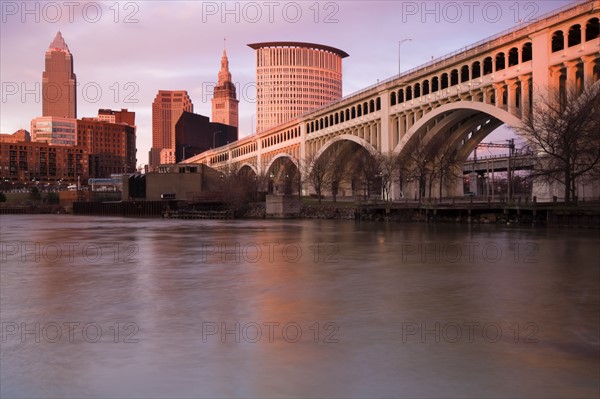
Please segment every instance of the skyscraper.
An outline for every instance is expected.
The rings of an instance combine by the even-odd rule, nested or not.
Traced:
[[[175,163],[175,126],[184,111],[193,112],[193,105],[187,91],[171,91],[159,90],[152,106],[152,146],[149,156],[149,166],[151,170],[161,164],[168,163]]]
[[[76,78],[73,68],[73,57],[59,30],[45,54],[45,70],[42,76],[42,98],[43,116],[66,118],[77,118],[76,105]]]
[[[266,42],[247,45],[256,50],[256,71],[257,79],[256,88],[257,132],[263,131],[292,119],[298,116],[332,102],[338,100],[342,97],[342,59],[348,56],[346,52],[332,47],[318,44],[299,42]]]
[[[218,84],[214,90],[214,95],[212,101],[212,122],[216,123],[220,123],[231,126],[238,127],[238,105],[239,101],[236,98],[236,89],[232,81],[226,50],[224,48],[221,63],[221,68],[218,75]]]

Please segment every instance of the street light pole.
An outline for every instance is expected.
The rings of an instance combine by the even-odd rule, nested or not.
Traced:
[[[400,77],[401,69],[401,44],[408,41],[412,41],[412,39],[410,38],[405,38],[407,39],[403,39],[398,42],[398,74]]]
[[[185,161],[186,157],[185,156],[185,150],[187,147],[191,147],[191,145],[184,145],[182,149],[182,162]]]
[[[223,133],[220,131],[215,131],[213,134],[213,148],[216,148],[216,143],[215,145],[216,141],[215,143],[216,135],[219,133]]]

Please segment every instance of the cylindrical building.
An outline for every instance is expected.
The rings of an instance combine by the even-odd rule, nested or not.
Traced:
[[[256,78],[257,122],[256,131],[261,132],[324,105],[340,99],[342,95],[342,58],[349,56],[346,52],[324,45],[300,42],[264,42],[247,45],[256,50]]]

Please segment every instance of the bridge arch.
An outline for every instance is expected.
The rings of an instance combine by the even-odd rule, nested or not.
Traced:
[[[408,131],[393,150],[394,153],[399,154],[407,147],[409,143],[417,139],[424,139],[425,145],[443,134],[448,134],[449,129],[451,132],[460,131],[465,135],[469,133],[469,128],[481,126],[486,128],[485,135],[476,137],[481,141],[486,136],[502,124],[515,128],[521,124],[521,119],[505,110],[490,104],[475,102],[460,101],[446,104],[432,110],[417,121]],[[454,141],[465,139],[454,134],[452,136]],[[487,119],[491,120],[492,124],[487,123]]]
[[[247,174],[251,171],[254,175],[258,175],[258,171],[255,165],[253,165],[247,162],[243,162],[245,163],[240,164],[238,169],[237,172],[238,175]]]
[[[270,160],[265,169],[265,172],[268,172],[274,164],[275,162],[281,158],[286,158],[293,163],[296,167],[297,168],[299,168],[299,164],[295,157],[288,153],[279,153]]]
[[[381,187],[380,177],[373,171],[375,166],[378,152],[373,146],[363,139],[349,134],[342,134],[329,140],[313,154],[315,160],[325,159],[331,163],[328,170],[329,187],[324,190],[323,195],[340,196],[344,197],[361,195],[366,198],[380,193]],[[305,182],[305,187],[310,193],[312,188],[310,182]],[[305,169],[303,173],[311,173]]]
[[[316,153],[315,158],[317,159],[323,155],[330,147],[341,141],[351,141],[361,146],[366,150],[372,154],[377,153],[377,150],[369,143],[365,140],[353,135],[347,134],[343,134],[335,137],[325,143]]]
[[[295,157],[288,153],[280,153],[273,157],[269,162],[264,170],[265,175],[268,180],[268,186],[267,191],[270,193],[276,193],[293,194],[300,189],[300,166],[298,161]]]

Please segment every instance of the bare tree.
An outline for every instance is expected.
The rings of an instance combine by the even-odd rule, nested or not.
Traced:
[[[377,161],[379,165],[383,198],[389,201],[390,197],[391,187],[398,172],[398,156],[392,152],[382,153],[377,156]]]
[[[364,199],[370,198],[371,190],[375,180],[379,177],[380,173],[380,166],[376,154],[372,154],[368,151],[364,151],[364,152],[358,159],[358,170],[360,174],[364,187]]]
[[[411,179],[411,176],[412,160],[407,152],[402,152],[396,156],[396,175],[398,179],[400,193],[403,198],[407,196],[404,192],[405,189],[404,184],[405,180]]]
[[[523,124],[515,130],[527,139],[529,144],[537,153],[535,169],[531,176],[546,183],[557,182],[564,186],[564,196],[565,202],[569,202],[575,195],[578,181],[597,175],[600,164],[600,85],[596,85],[585,88],[581,93],[573,86],[568,87],[566,91],[548,90],[549,95],[538,102],[534,104],[530,117],[525,118]]]
[[[341,162],[334,163],[330,169],[329,181],[330,189],[332,194],[333,202],[336,202],[339,191],[340,184],[345,174],[345,164]]]
[[[425,146],[421,139],[404,150],[404,162],[406,162],[409,178],[417,181],[418,187],[418,198],[421,199],[426,195],[426,184],[430,171],[428,159],[428,154]]]
[[[324,190],[328,187],[330,171],[332,163],[328,157],[324,156],[317,157],[316,154],[311,154],[306,157],[302,165],[302,172],[306,179],[311,185],[315,191],[316,195],[317,195],[319,204],[321,204],[322,194]]]
[[[437,181],[439,185],[438,198],[442,198],[444,185],[450,177],[455,177],[456,168],[461,166],[461,165],[457,158],[457,148],[448,141],[443,141],[435,152],[436,153],[431,154],[429,184],[429,199],[432,195],[432,184]]]
[[[329,170],[329,174],[327,178],[328,185],[332,195],[333,202],[337,202],[337,196],[339,192],[340,185],[345,176],[347,166],[345,162],[343,162],[343,156],[342,152],[344,147],[341,142],[335,142],[330,149],[331,157],[330,156],[331,164]]]

